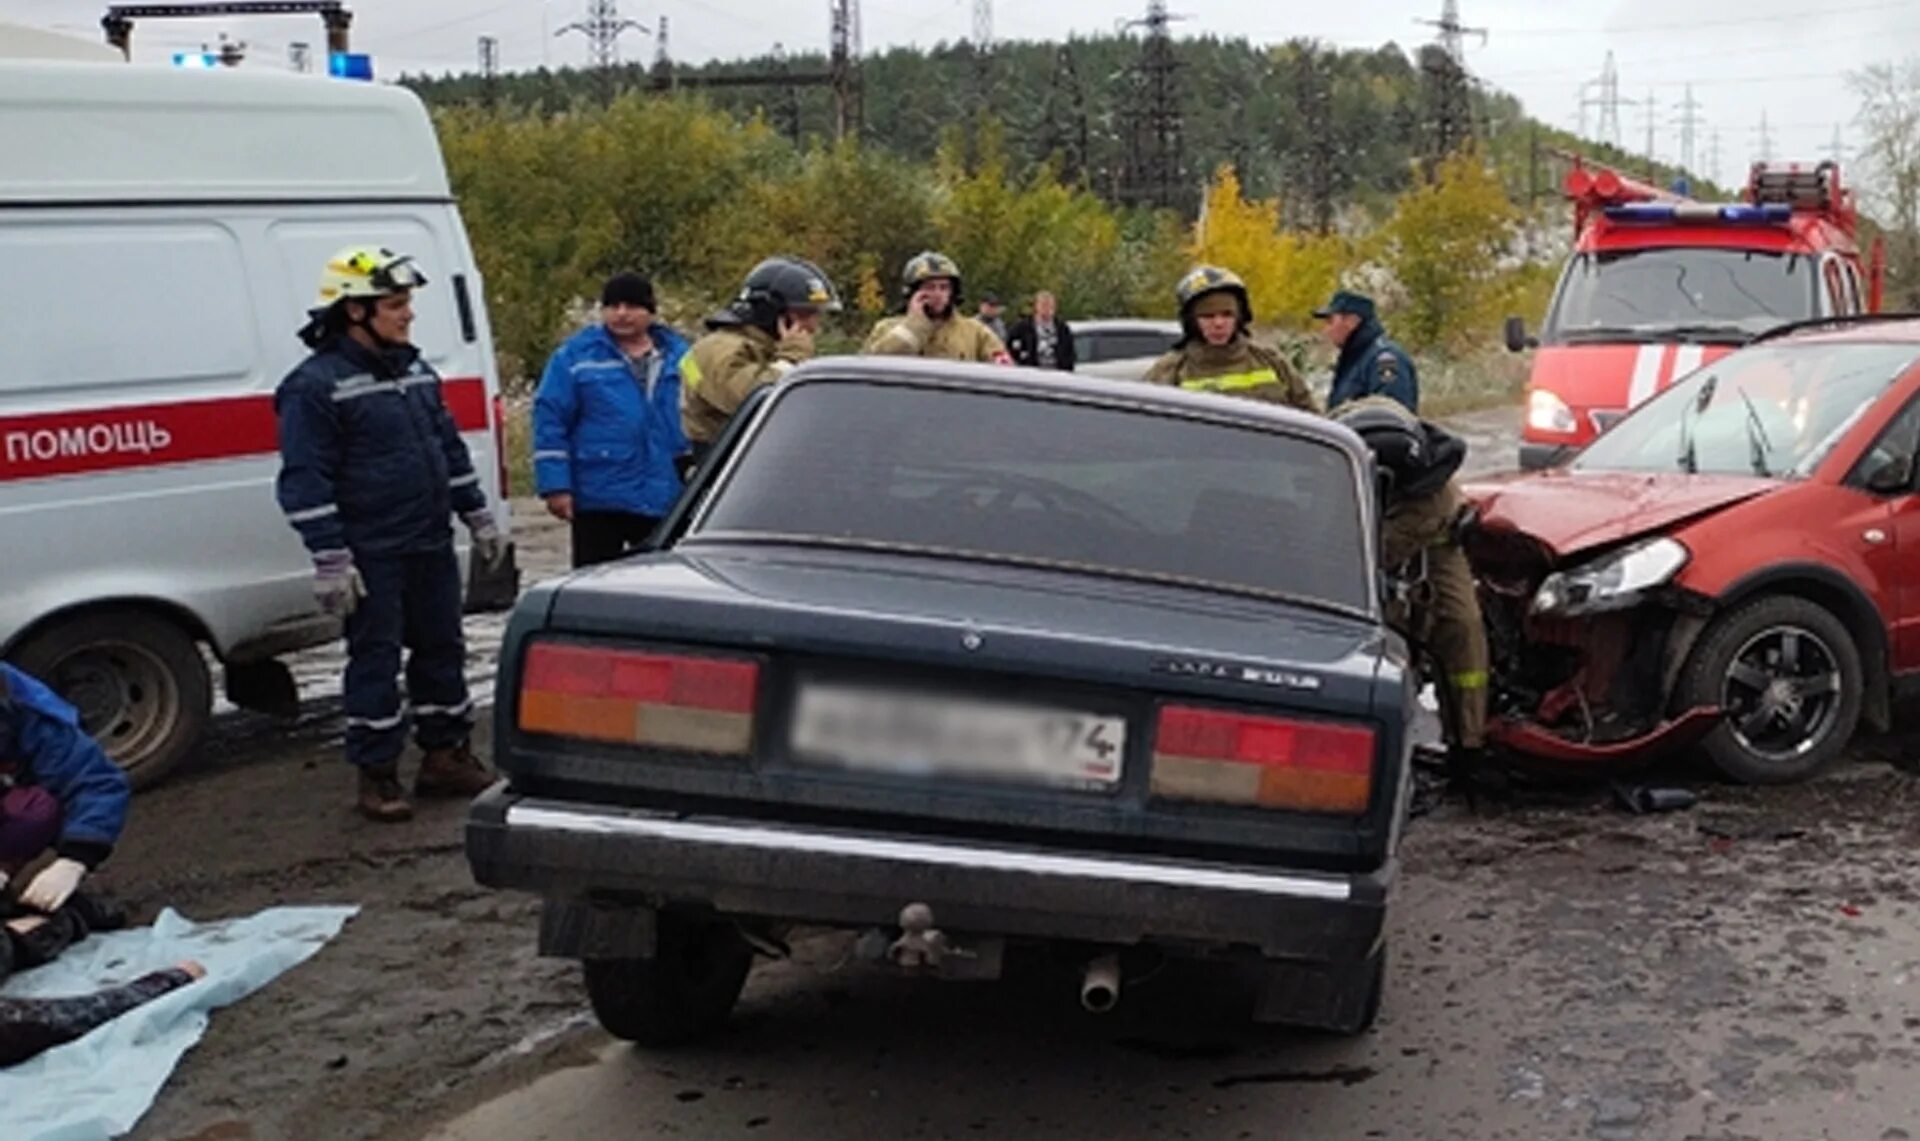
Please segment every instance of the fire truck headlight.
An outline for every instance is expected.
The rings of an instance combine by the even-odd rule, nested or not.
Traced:
[[[1577,422],[1571,409],[1561,397],[1551,391],[1536,388],[1529,390],[1527,404],[1527,424],[1530,429],[1541,431],[1566,434],[1577,431]]]

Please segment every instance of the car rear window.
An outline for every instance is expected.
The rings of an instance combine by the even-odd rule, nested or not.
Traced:
[[[1371,612],[1371,586],[1355,462],[1338,447],[1301,435],[1002,392],[836,382],[801,385],[779,397],[688,540],[748,534],[1034,563],[1280,594]]]

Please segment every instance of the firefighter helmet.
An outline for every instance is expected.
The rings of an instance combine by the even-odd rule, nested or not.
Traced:
[[[752,325],[771,331],[776,328],[780,317],[791,310],[818,310],[837,313],[842,310],[842,304],[834,285],[821,268],[806,259],[788,255],[777,255],[763,260],[748,273],[739,292],[724,310],[707,320],[709,327],[728,325]]]
[[[1202,298],[1212,294],[1226,292],[1237,301],[1239,311],[1238,330],[1243,333],[1251,326],[1253,317],[1249,293],[1243,280],[1231,270],[1211,265],[1201,265],[1192,269],[1178,281],[1175,290],[1183,332],[1183,343],[1199,340],[1200,336],[1194,313],[1195,304]]]
[[[934,251],[925,251],[910,259],[904,268],[902,278],[903,296],[909,298],[924,282],[945,277],[952,282],[953,304],[957,306],[961,301],[962,277],[960,269],[956,262],[945,254]]]
[[[1392,475],[1393,495],[1417,497],[1437,492],[1465,461],[1466,445],[1458,436],[1420,419],[1395,400],[1380,396],[1368,396],[1342,404],[1329,414],[1358,435],[1373,454],[1380,468]]]

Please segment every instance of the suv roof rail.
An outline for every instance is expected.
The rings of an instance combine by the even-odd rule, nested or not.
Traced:
[[[1747,343],[1755,344],[1814,329],[1839,328],[1887,322],[1920,321],[1920,312],[1912,311],[1895,312],[1863,313],[1844,315],[1834,315],[1791,321],[1773,327],[1755,336]]]

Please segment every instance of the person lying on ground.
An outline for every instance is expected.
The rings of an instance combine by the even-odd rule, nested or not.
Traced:
[[[123,1014],[205,977],[205,968],[194,960],[185,960],[168,969],[154,971],[126,983],[86,995],[40,998],[0,998],[0,1066],[12,1066],[52,1048],[75,1040]]]

